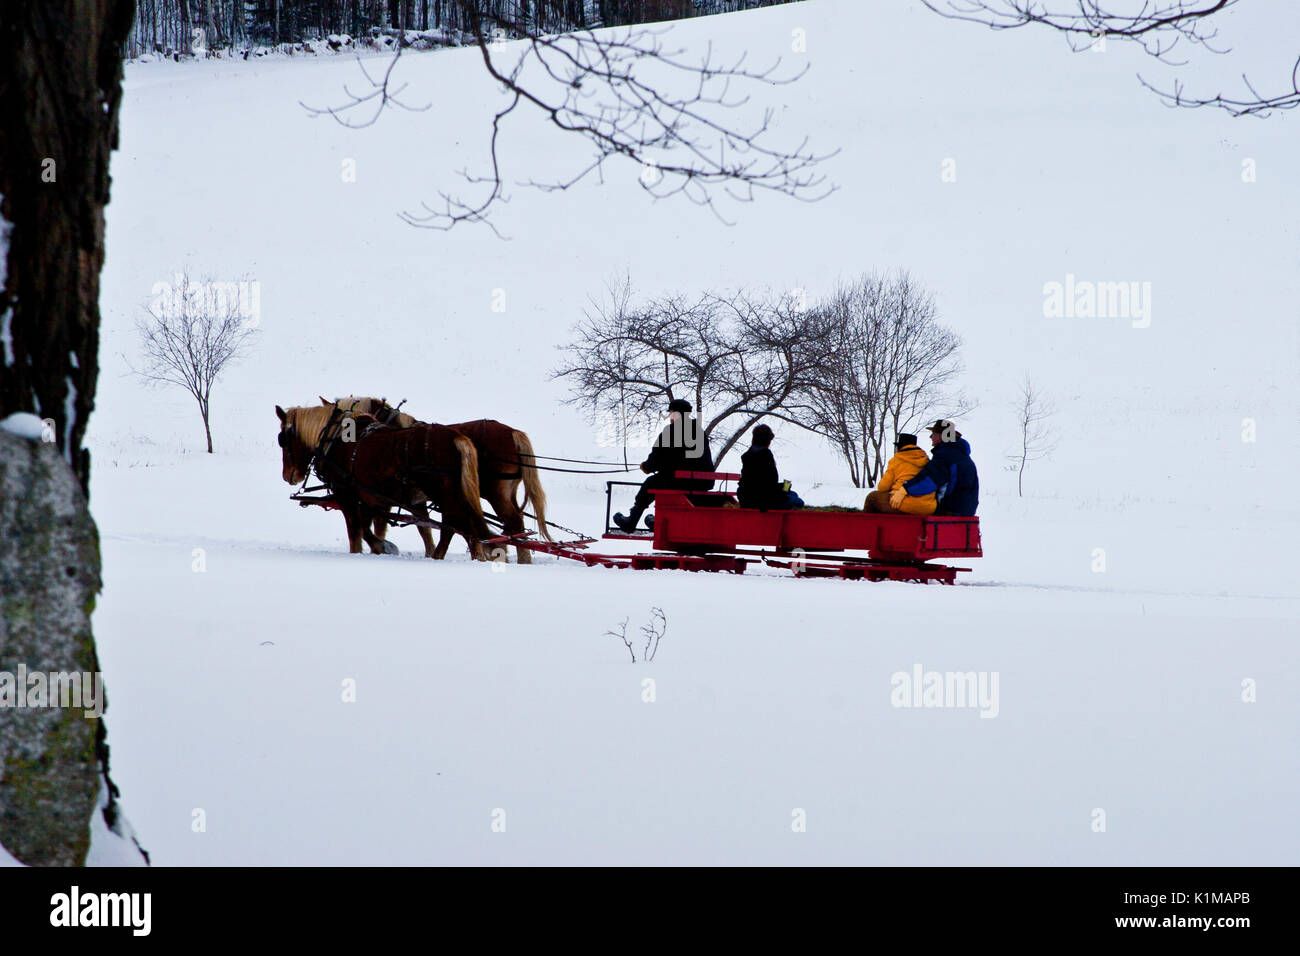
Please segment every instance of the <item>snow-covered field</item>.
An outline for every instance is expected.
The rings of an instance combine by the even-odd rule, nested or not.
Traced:
[[[109,217],[100,390],[91,426],[92,504],[103,538],[105,589],[94,622],[108,689],[112,768],[133,825],[156,863],[870,863],[1295,864],[1300,837],[1300,671],[1296,572],[1300,332],[1296,115],[1253,121],[1164,109],[1132,79],[1148,62],[1129,50],[1072,56],[1052,36],[992,35],[903,4],[811,2],[676,26],[674,42],[811,64],[803,81],[762,94],[784,132],[842,152],[826,166],[839,192],[810,206],[772,197],[732,210],[730,228],[689,203],[649,203],[633,168],[611,166],[605,180],[551,196],[515,188],[497,223],[509,242],[466,226],[450,234],[414,230],[396,218],[480,166],[495,94],[474,50],[403,56],[399,69],[428,113],[393,113],[359,132],[308,116],[298,102],[327,105],[359,74],[348,58],[129,66]],[[591,569],[544,557],[531,567],[472,565],[459,543],[446,563],[420,559],[414,532],[394,531],[402,557],[348,556],[339,517],[296,508],[280,480],[273,405],[312,404],[318,394],[383,394],[430,420],[495,417],[527,430],[541,455],[612,457],[548,373],[588,298],[625,271],[645,293],[761,284],[819,292],[866,269],[906,267],[936,292],[944,320],[964,335],[965,388],[979,406],[961,421],[981,470],[985,557],[957,588]],[[259,340],[214,395],[216,456],[206,456],[193,403],[175,392],[144,390],[127,369],[138,353],[134,327],[156,284],[178,270],[261,283]],[[1043,285],[1067,279],[1151,282],[1151,321],[1044,317]],[[1028,370],[1058,404],[1056,454],[1030,466],[1022,499],[1004,458],[1013,446],[1015,385]],[[917,668],[996,675],[996,707],[940,709],[894,707],[893,675]],[[861,502],[818,441],[778,425],[777,460],[810,504]],[[504,140],[511,179],[582,163],[583,149],[529,118]],[[553,519],[589,531],[603,520],[603,479],[547,475]],[[635,636],[656,607],[668,621],[655,661],[632,663],[611,627]],[[1231,40],[1260,68],[1291,63],[1241,10]],[[790,53],[794,30],[806,31],[807,54]]]

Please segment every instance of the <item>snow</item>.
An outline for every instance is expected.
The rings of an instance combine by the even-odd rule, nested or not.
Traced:
[[[71,466],[73,464],[72,439],[76,425],[76,403],[77,391],[71,376],[65,376],[65,395],[64,408],[65,436],[64,445],[65,457]]]
[[[21,412],[11,414],[0,421],[0,429],[16,436],[35,441],[40,441],[43,435],[44,425],[42,418],[30,413]]]
[[[103,867],[144,866],[146,862],[139,849],[135,832],[123,814],[119,802],[114,827],[109,828],[103,812],[108,804],[108,788],[105,783],[101,786],[96,809],[91,818],[91,842],[86,861],[87,866]]]
[[[1157,69],[1129,50],[1073,56],[1051,37],[964,28],[918,7],[810,2],[675,26],[673,43],[789,60],[792,30],[806,30],[811,71],[800,83],[755,93],[781,133],[841,152],[826,168],[840,190],[821,204],[761,201],[728,209],[731,229],[687,202],[649,202],[630,165],[556,195],[513,187],[497,222],[508,243],[483,230],[414,231],[393,215],[460,184],[456,169],[482,170],[490,111],[501,102],[474,49],[403,56],[397,71],[429,113],[393,113],[361,132],[307,117],[298,104],[329,105],[359,76],[350,58],[144,63],[128,67],[108,231],[91,499],[102,537],[105,588],[94,621],[108,690],[114,778],[156,864],[492,863],[1295,864],[1300,688],[1294,555],[1300,509],[1285,482],[1299,467],[1295,231],[1300,215],[1294,116],[1255,123],[1162,108],[1132,78]],[[866,268],[910,267],[965,340],[963,382],[976,407],[959,420],[981,470],[985,553],[957,588],[799,580],[762,570],[740,576],[600,570],[543,558],[531,567],[473,565],[459,544],[442,564],[419,559],[414,532],[394,531],[402,557],[348,556],[339,516],[295,507],[281,481],[273,405],[314,404],[317,395],[381,394],[432,421],[491,416],[526,429],[540,454],[616,459],[548,374],[589,296],[626,270],[642,293],[765,284],[820,292]],[[262,285],[261,342],[220,382],[213,400],[215,455],[202,454],[202,427],[187,395],[142,389],[124,367],[150,287],[186,262],[219,279],[248,276]],[[1149,328],[1123,317],[1046,317],[1043,288],[1067,280],[1150,283]],[[966,708],[893,707],[892,676],[917,670],[997,675],[997,718]],[[840,466],[817,441],[778,424],[774,453],[810,504],[861,504]],[[1056,404],[1057,453],[1026,470],[1026,498],[1015,496],[1013,400],[1027,370]],[[588,154],[535,119],[511,120],[502,142],[511,180],[573,170]],[[604,476],[546,475],[553,520],[588,531],[602,521]],[[1239,10],[1232,22],[1250,62],[1290,63],[1279,37]],[[656,661],[632,663],[611,627],[636,635],[656,607],[668,620]],[[177,116],[204,116],[177,139]],[[1261,171],[1255,183],[1239,176],[1246,157]],[[203,202],[203,216],[163,215]]]
[[[7,307],[0,316],[0,348],[2,348],[5,367],[12,366],[14,362],[14,355],[11,325],[13,316],[12,307]],[[8,264],[8,253],[13,226],[0,211],[0,292],[6,288]],[[0,192],[0,209],[2,209],[4,196]]]
[[[69,464],[73,464],[73,433],[77,427],[77,385],[74,384],[72,375],[64,375],[64,455]]]
[[[13,309],[9,306],[0,316],[0,346],[3,352],[5,367],[14,365],[14,356],[12,334],[12,327]]]
[[[8,251],[13,225],[0,213],[0,290],[4,289],[7,281]],[[0,209],[3,205],[4,195],[0,192]]]

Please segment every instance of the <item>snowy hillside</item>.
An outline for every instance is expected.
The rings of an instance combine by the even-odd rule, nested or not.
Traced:
[[[127,70],[103,278],[100,388],[88,441],[106,581],[94,622],[109,693],[113,771],[140,840],[157,864],[318,863],[655,863],[1294,864],[1300,681],[1295,551],[1300,509],[1287,479],[1300,468],[1298,116],[1253,121],[1163,108],[1132,77],[1150,64],[1133,50],[1071,56],[1053,36],[995,34],[936,18],[917,3],[810,2],[676,25],[674,43],[811,67],[800,82],[763,93],[782,134],[840,153],[825,166],[839,191],[813,205],[772,197],[725,209],[732,227],[687,202],[650,202],[630,165],[556,195],[516,187],[495,221],[506,242],[484,229],[416,230],[397,218],[484,165],[490,113],[502,103],[474,49],[404,55],[398,68],[423,112],[391,112],[369,129],[349,130],[300,106],[332,104],[360,73],[348,58],[131,64]],[[281,480],[273,409],[342,394],[382,394],[429,421],[497,417],[528,432],[541,455],[615,458],[549,374],[589,298],[625,272],[643,294],[763,285],[818,294],[864,270],[906,268],[935,292],[943,320],[964,336],[962,385],[979,406],[960,421],[980,469],[985,556],[956,588],[592,569],[543,557],[531,567],[473,565],[458,542],[446,563],[422,560],[413,531],[393,531],[402,557],[348,556],[340,517],[297,508]],[[135,325],[156,285],[179,271],[260,283],[258,340],[215,390],[212,457],[189,396],[140,386]],[[997,712],[895,707],[892,681],[915,668],[997,674]],[[817,439],[776,422],[778,462],[810,504],[861,504],[844,468]],[[1150,312],[1141,319],[1046,316],[1044,285],[1077,281],[1150,283]],[[1026,371],[1055,399],[1057,452],[1028,467],[1024,499],[1005,458],[1015,444],[1015,389]],[[588,154],[538,119],[520,117],[501,144],[511,181],[582,165]],[[604,515],[603,478],[546,474],[554,521],[597,532]],[[611,628],[636,632],[656,607],[668,621],[656,660],[633,664]],[[1241,10],[1234,40],[1253,62],[1290,62]]]

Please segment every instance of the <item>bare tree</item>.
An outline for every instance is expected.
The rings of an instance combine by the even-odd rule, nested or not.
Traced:
[[[921,0],[930,9],[946,18],[970,21],[999,31],[1032,26],[1048,28],[1064,35],[1072,50],[1078,52],[1109,40],[1136,44],[1152,57],[1173,65],[1185,65],[1174,57],[1182,47],[1198,47],[1217,54],[1230,52],[1226,46],[1219,46],[1216,17],[1237,4],[1239,0],[1146,0],[1128,3],[1128,10],[1123,9],[1123,0],[991,0]],[[1208,97],[1187,95],[1181,82],[1162,89],[1139,76],[1139,82],[1169,105],[1190,108],[1212,107],[1224,109],[1233,116],[1258,115],[1300,107],[1300,56],[1290,69],[1289,88],[1273,94],[1261,93],[1244,74],[1242,78],[1246,93],[1238,96],[1213,95]]]
[[[847,462],[855,486],[873,485],[887,460],[894,435],[911,427],[920,419],[954,416],[966,410],[963,399],[951,389],[962,369],[959,357],[960,337],[939,323],[934,298],[903,270],[892,276],[871,274],[838,289],[816,308],[828,337],[819,374],[810,378],[799,423],[826,438]]]
[[[562,20],[564,0],[535,0],[532,15],[514,10],[485,12],[477,0],[456,0],[457,11],[478,47],[485,70],[507,93],[504,105],[492,115],[486,173],[463,175],[477,194],[470,198],[442,191],[437,202],[402,216],[411,225],[445,230],[464,222],[486,223],[497,203],[506,201],[507,174],[499,140],[506,121],[518,110],[535,110],[558,130],[586,141],[590,157],[569,174],[541,181],[524,177],[517,184],[550,192],[564,190],[590,177],[603,177],[609,159],[629,160],[643,188],[656,199],[682,195],[722,216],[715,200],[721,195],[745,203],[764,191],[811,201],[827,196],[834,189],[815,168],[830,155],[813,152],[806,137],[790,146],[770,143],[774,113],[770,107],[748,122],[737,112],[749,104],[748,88],[790,84],[804,71],[782,72],[780,61],[752,69],[743,54],[723,62],[710,49],[697,59],[664,43],[665,27],[638,27],[546,33],[537,24]],[[369,126],[389,107],[414,108],[400,98],[404,86],[395,80],[396,57],[381,75],[366,74],[363,92],[346,91],[347,101],[336,107],[308,108],[351,126]],[[492,42],[504,35],[520,39],[515,45]]]
[[[193,282],[188,275],[178,274],[176,284],[167,286],[151,305],[146,317],[137,322],[145,365],[137,372],[147,383],[175,385],[185,389],[198,402],[209,454],[213,453],[211,426],[211,394],[214,385],[227,366],[243,353],[256,329],[251,323],[246,297],[241,300],[240,289],[243,283]]]
[[[1055,414],[1055,408],[1041,393],[1027,374],[1022,383],[1016,406],[1020,439],[1020,447],[1017,453],[1009,456],[1018,469],[1018,493],[1023,498],[1023,475],[1028,462],[1044,458],[1054,450],[1056,443],[1047,421]]]
[[[585,407],[594,420],[618,421],[625,431],[634,427],[649,433],[669,400],[685,397],[693,403],[707,439],[721,441],[714,451],[717,464],[760,418],[771,417],[802,424],[802,400],[821,367],[825,329],[819,314],[806,308],[793,296],[705,293],[695,297],[668,295],[640,304],[634,302],[627,284],[615,286],[605,300],[594,302],[578,326],[567,360],[553,373],[572,387],[571,403]]]

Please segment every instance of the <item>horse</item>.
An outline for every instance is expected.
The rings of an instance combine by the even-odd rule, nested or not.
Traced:
[[[313,407],[275,408],[281,424],[279,443],[282,448],[282,478],[291,485],[305,481],[311,466],[328,483],[347,523],[350,552],[360,554],[363,537],[375,552],[377,543],[367,526],[394,505],[417,511],[426,500],[435,503],[443,513],[444,538],[429,558],[444,559],[452,531],[462,534],[469,543],[473,559],[484,559],[482,540],[491,536],[479,504],[477,453],[468,438],[442,425],[422,425],[405,429],[385,427],[369,416],[355,416],[356,434],[344,434],[342,413],[335,408]]]
[[[501,521],[505,535],[524,532],[523,510],[531,504],[536,516],[539,532],[547,541],[554,541],[546,521],[546,496],[541,484],[531,441],[525,432],[494,420],[482,419],[447,425],[463,434],[473,442],[478,456],[481,494]],[[382,398],[352,396],[331,401],[322,397],[322,404],[371,415],[396,427],[409,427],[419,420],[391,406]],[[517,563],[531,564],[531,550],[516,545]],[[444,528],[437,547],[445,549],[452,532]],[[517,489],[522,482],[524,489],[523,505],[517,503]],[[377,527],[376,532],[382,540],[382,531]]]
[[[337,407],[350,416],[370,415],[383,425],[402,428],[411,427],[419,423],[414,417],[391,406],[382,398],[352,396],[342,397],[332,401],[321,396],[320,400],[323,406]],[[373,536],[384,551],[396,551],[395,547],[387,543],[386,536],[389,525],[388,512],[386,511],[372,520],[373,534],[365,536],[368,543]],[[436,552],[431,530],[427,525],[420,524],[415,527],[424,545],[426,557],[433,557]],[[415,501],[412,514],[424,520],[429,520],[427,502]]]
[[[355,417],[361,438],[352,444],[350,470],[361,501],[373,513],[395,505],[426,514],[424,502],[432,503],[441,513],[442,534],[432,558],[443,560],[454,532],[466,538],[473,559],[486,560],[482,541],[492,536],[480,507],[479,464],[473,443],[452,428],[437,424],[417,424],[406,429],[385,425],[368,415]],[[348,454],[336,443],[329,453],[336,456]]]

